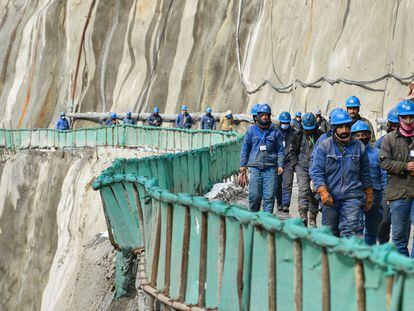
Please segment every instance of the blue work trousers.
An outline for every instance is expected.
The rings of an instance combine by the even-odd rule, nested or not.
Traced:
[[[400,253],[404,255],[409,256],[408,248],[408,244],[410,235],[410,228],[412,223],[414,223],[414,199],[400,199],[398,200],[394,200],[390,202],[390,207],[392,230],[392,240],[398,251]],[[411,257],[413,258],[413,253],[413,248],[411,252]]]
[[[382,220],[382,210],[381,206],[382,198],[382,194],[381,190],[374,190],[373,203],[371,209],[367,212],[365,212],[364,238],[365,244],[372,245],[376,244],[379,231],[379,227]]]
[[[277,176],[276,167],[269,167],[261,169],[254,167],[250,167],[249,170],[250,174],[249,189],[249,207],[251,211],[259,211],[263,200],[263,210],[269,213],[273,213],[273,211],[275,200],[277,181]]]
[[[294,169],[291,163],[288,162],[284,167],[284,170],[282,175],[277,175],[277,191],[276,195],[277,199],[277,203],[279,206],[290,207],[293,183],[294,175]]]
[[[349,198],[351,199],[339,200],[334,200],[334,205],[332,206],[325,205],[321,203],[322,209],[322,225],[328,226],[331,230],[334,235],[340,237],[348,237],[356,235],[360,235],[363,228],[361,221],[362,207],[361,200],[357,198]]]

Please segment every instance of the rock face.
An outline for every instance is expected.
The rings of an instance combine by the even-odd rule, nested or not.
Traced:
[[[116,157],[137,157],[151,154],[132,150],[120,150],[99,149],[60,152],[32,150],[19,152],[15,154],[1,152],[0,157],[0,288],[0,310],[96,310],[100,304],[105,303],[113,294],[110,290],[113,283],[114,261],[113,249],[107,237],[106,225],[99,193],[92,190],[91,183]],[[94,297],[95,302],[91,303],[90,295]]]
[[[268,101],[276,112],[283,110],[312,110],[318,107],[327,110],[342,104],[348,95],[359,95],[363,104],[362,113],[372,119],[383,116],[399,97],[406,95],[406,88],[394,78],[387,78],[370,85],[368,89],[345,83],[319,82],[308,88],[296,81],[312,82],[322,77],[332,79],[371,80],[390,73],[403,77],[411,76],[414,63],[411,53],[414,44],[409,34],[414,22],[409,13],[414,9],[413,1],[368,0],[364,1],[348,0],[329,1],[235,0],[226,1],[120,0],[1,0],[0,8],[0,122],[17,127],[49,127],[62,109],[79,112],[98,111],[125,111],[144,112],[157,105],[166,113],[176,112],[179,105],[186,103],[192,111],[200,111],[210,105],[216,112],[231,109],[237,112],[246,112],[257,101]],[[264,81],[271,82],[250,95]]]

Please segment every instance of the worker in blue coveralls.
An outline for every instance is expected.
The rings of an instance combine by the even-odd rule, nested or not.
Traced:
[[[386,199],[386,185],[383,191],[382,198],[382,220],[379,226],[378,236],[378,240],[380,244],[388,243],[390,239],[391,222],[389,202]],[[396,108],[392,108],[387,115],[387,127],[386,132],[389,133],[393,131],[397,130],[399,124],[398,121],[398,117]],[[374,146],[380,150],[381,148],[382,142],[385,136],[385,134],[375,142]],[[387,184],[388,175],[386,182]]]
[[[57,122],[55,128],[62,131],[68,130],[70,129],[70,125],[68,119],[66,117],[65,112],[61,112],[60,115],[60,117]]]
[[[106,120],[105,125],[109,126],[114,125],[120,124],[119,123],[117,119],[117,114],[115,112],[111,112],[113,113],[110,113],[110,118]]]
[[[258,122],[248,128],[244,138],[240,159],[240,172],[239,181],[241,186],[244,187],[248,184],[247,171],[248,166],[250,174],[249,193],[249,207],[251,211],[259,211],[263,200],[263,210],[269,213],[273,212],[276,190],[276,176],[283,173],[283,169],[284,151],[282,138],[279,132],[271,121],[271,108],[266,104],[262,104],[258,109]]]
[[[389,176],[386,193],[386,199],[390,202],[390,206],[392,238],[393,243],[401,254],[408,256],[409,231],[408,230],[414,222],[414,102],[407,100],[403,100],[396,106],[399,124],[398,129],[392,132],[387,134],[383,140],[380,152],[380,159],[381,167],[388,172]],[[412,248],[411,257],[414,258],[414,251]]]
[[[148,117],[147,121],[149,126],[161,127],[163,120],[161,116],[159,114],[159,109],[160,108],[156,107],[153,109],[153,113]]]
[[[292,126],[297,130],[301,130],[302,128],[302,115],[300,111],[298,111],[297,113],[296,111],[294,118],[291,122],[291,126]]]
[[[181,113],[179,113],[176,119],[176,126],[177,128],[186,129],[191,129],[193,120],[191,116],[188,112],[188,109],[186,105],[183,105],[181,108]]]
[[[352,120],[348,113],[342,109],[338,109],[333,112],[331,118],[331,126],[333,130],[332,136],[322,141],[315,150],[312,165],[310,169],[310,174],[321,202],[322,210],[322,224],[330,227],[334,235],[343,237],[347,237],[360,234],[361,230],[361,220],[362,206],[367,212],[372,207],[373,195],[372,183],[370,173],[370,165],[367,152],[363,143],[351,137],[351,126]],[[365,204],[362,203],[365,194]]]
[[[127,112],[126,116],[123,120],[123,124],[135,125],[135,121],[132,117],[132,113],[131,112]]]
[[[358,120],[351,128],[351,133],[354,139],[360,140],[366,147],[366,152],[367,152],[370,164],[370,170],[373,192],[373,201],[371,209],[365,212],[363,221],[364,225],[364,233],[363,231],[364,240],[368,245],[372,245],[376,244],[380,225],[382,218],[382,210],[381,206],[382,198],[382,193],[386,185],[387,173],[380,168],[379,155],[380,151],[377,147],[370,146],[371,134],[371,130],[367,124],[361,120]]]
[[[212,109],[209,107],[208,107],[205,112],[206,112],[201,118],[200,124],[200,128],[203,130],[215,130],[216,128],[216,122],[213,115],[212,114]]]
[[[290,124],[291,120],[291,116],[289,112],[285,111],[279,114],[278,123],[277,129],[278,129],[281,135],[285,154],[284,161],[283,174],[279,174],[277,177],[277,191],[276,196],[277,206],[277,210],[287,213],[289,212],[291,201],[292,190],[294,175],[294,167],[292,163],[288,159],[288,153],[294,134],[297,131]]]

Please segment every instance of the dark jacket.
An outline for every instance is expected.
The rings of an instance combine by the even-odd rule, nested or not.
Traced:
[[[291,144],[294,136],[297,131],[296,130],[293,126],[288,126],[290,127],[286,130],[283,130],[278,124],[278,127],[277,127],[281,135],[283,142],[284,151],[285,155],[285,165],[288,164],[288,155],[290,147]]]
[[[308,169],[310,166],[311,158],[312,152],[313,154],[314,147],[320,136],[324,134],[321,130],[317,129],[317,130],[313,132],[309,135],[305,134],[303,130],[295,133],[293,137],[291,145],[289,150],[288,159],[293,165],[298,165],[304,169]]]
[[[200,128],[203,130],[215,130],[216,128],[216,122],[214,116],[205,114],[201,118],[200,124]]]
[[[160,127],[163,121],[162,117],[158,114],[153,113],[153,114],[150,115],[147,120],[149,126],[153,126]]]
[[[260,129],[256,124],[249,127],[245,135],[241,151],[240,160],[240,167],[255,167],[262,169],[269,167],[283,167],[284,163],[284,149],[281,135],[274,125],[271,125],[268,129],[264,130]],[[265,148],[261,148],[260,146],[266,146]]]
[[[381,145],[380,158],[380,164],[383,169],[387,171],[389,175],[386,196],[389,201],[401,199],[414,199],[414,177],[409,174],[407,170],[407,163],[414,160],[414,159],[410,157],[410,150],[414,150],[414,142],[412,139],[410,145],[407,141],[405,137],[400,134],[398,130],[396,130],[385,135]]]
[[[321,117],[319,122],[318,123],[319,128],[322,132],[326,133],[328,132],[330,127],[328,122],[327,121],[324,117]]]

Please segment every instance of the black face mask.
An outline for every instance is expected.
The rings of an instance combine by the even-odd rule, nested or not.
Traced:
[[[364,145],[368,145],[370,141],[370,138],[364,138],[359,140],[361,140],[361,143],[362,141]]]
[[[271,121],[270,117],[267,121],[262,121],[260,117],[260,115],[258,115],[258,117],[257,122],[259,126],[265,128],[265,127],[269,127],[271,125]]]
[[[342,134],[337,134],[337,136],[341,139],[346,139],[350,137],[350,133],[340,133]]]

